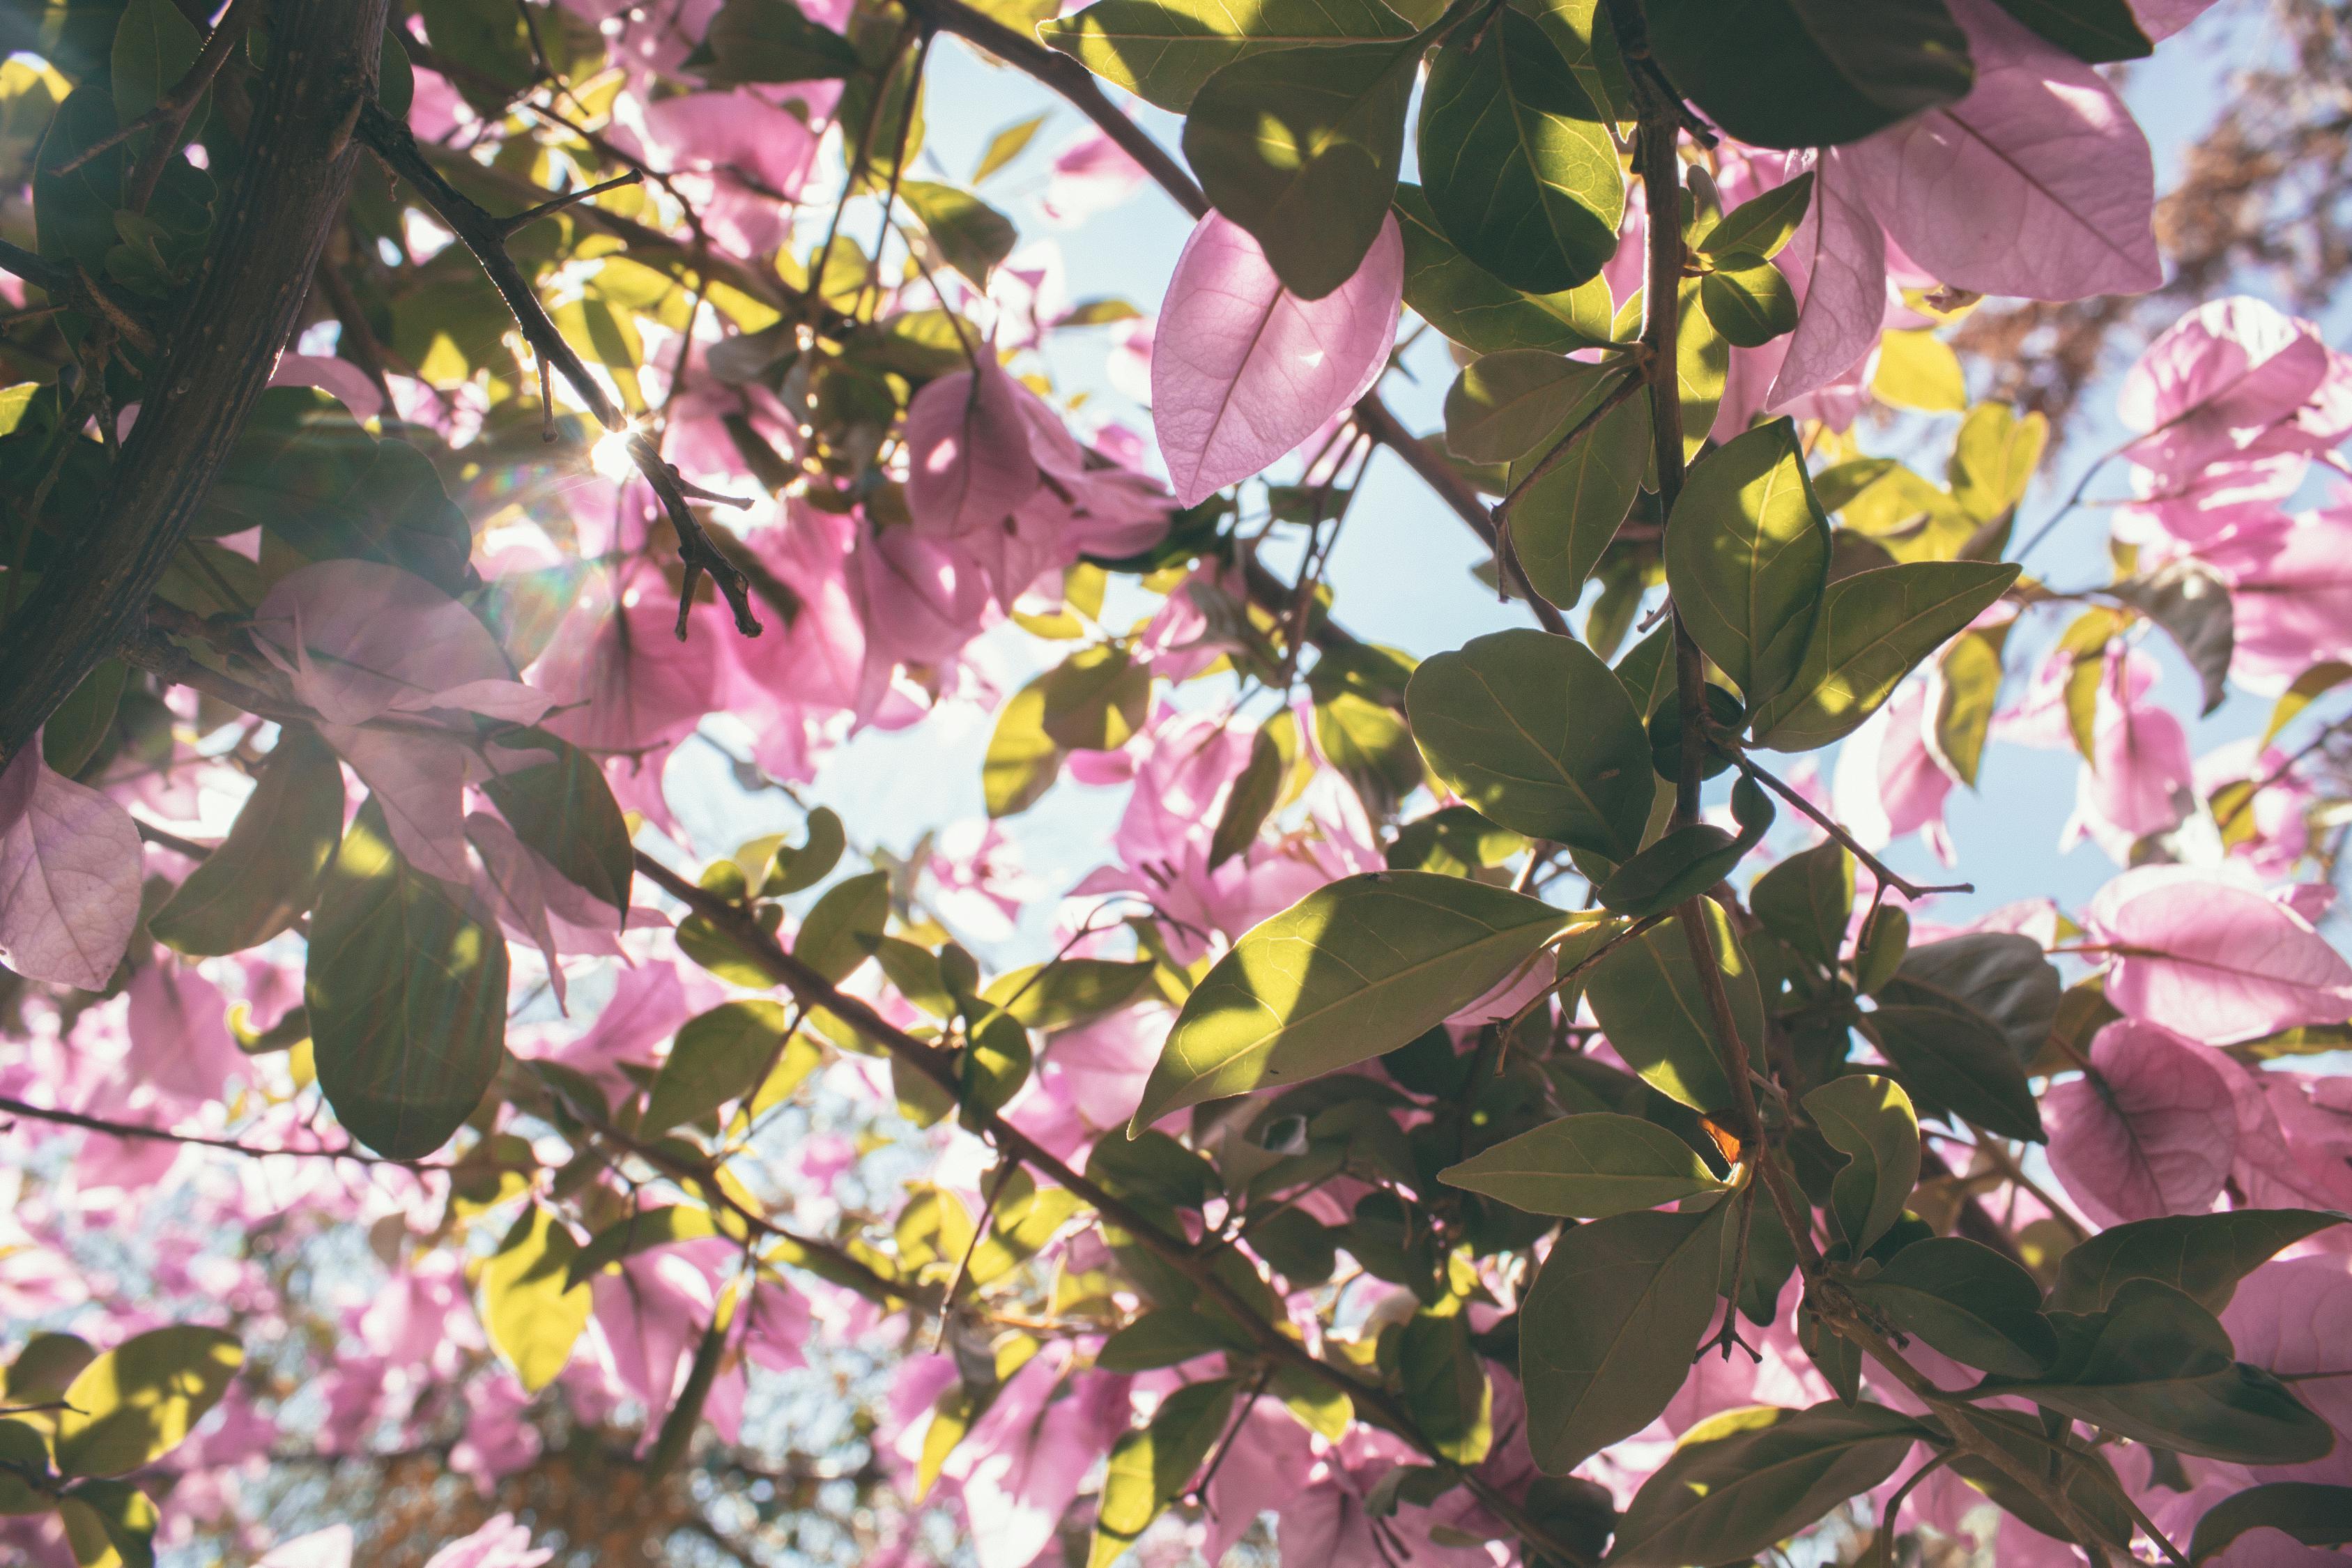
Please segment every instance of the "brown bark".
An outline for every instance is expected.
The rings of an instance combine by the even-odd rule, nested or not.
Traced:
[[[341,208],[357,153],[349,131],[359,106],[373,94],[386,0],[277,0],[269,63],[259,86],[247,161],[200,276],[182,305],[164,353],[84,537],[51,568],[0,637],[0,755],[14,755],[87,674],[131,633],[168,561],[184,539],[268,381],[278,350],[300,309],[325,238]]]

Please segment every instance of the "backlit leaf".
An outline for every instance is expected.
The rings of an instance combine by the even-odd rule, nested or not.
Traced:
[[[1390,871],[1350,877],[1328,884],[1244,935],[1191,993],[1151,1073],[1131,1128],[1140,1130],[1174,1110],[1274,1083],[1298,1081],[1362,1061],[1404,1044],[1504,982],[1568,922],[1561,912],[1531,899],[1468,880],[1423,872]]]

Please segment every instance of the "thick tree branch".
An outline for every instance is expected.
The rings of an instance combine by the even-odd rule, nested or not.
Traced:
[[[273,12],[272,49],[261,82],[246,164],[198,279],[181,307],[163,361],[143,395],[142,415],[121,449],[82,537],[61,554],[0,635],[0,755],[15,755],[89,672],[123,640],[201,507],[271,374],[275,345],[286,341],[301,308],[317,259],[341,207],[355,158],[348,134],[352,112],[373,91],[386,0],[281,0]]]
[[[693,489],[634,427],[550,318],[528,279],[505,247],[515,224],[540,214],[545,202],[512,217],[496,217],[456,188],[426,157],[407,126],[370,102],[361,115],[357,134],[397,176],[406,181],[469,250],[507,304],[533,354],[561,375],[606,432],[627,433],[627,453],[660,500],[676,531],[686,574],[679,593],[676,635],[684,641],[698,580],[707,573],[727,600],[740,633],[756,637],[763,629],[751,604],[749,577],[712,540],[690,509],[689,498],[729,500]]]

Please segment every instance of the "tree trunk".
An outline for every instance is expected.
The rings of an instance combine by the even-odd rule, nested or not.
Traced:
[[[260,81],[245,165],[197,279],[184,301],[88,531],[0,631],[0,758],[12,757],[88,673],[122,642],[198,511],[252,410],[295,321],[329,230],[340,212],[358,152],[350,132],[359,108],[373,93],[387,0],[274,0],[268,64]]]

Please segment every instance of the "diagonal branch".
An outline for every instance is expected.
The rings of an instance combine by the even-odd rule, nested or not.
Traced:
[[[966,1124],[992,1142],[1003,1158],[1031,1165],[1095,1208],[1106,1221],[1129,1233],[1253,1334],[1262,1352],[1348,1394],[1358,1409],[1404,1437],[1462,1484],[1512,1531],[1570,1564],[1589,1565],[1591,1555],[1556,1538],[1521,1507],[1477,1474],[1439,1457],[1407,1408],[1391,1394],[1321,1360],[1252,1309],[1217,1270],[1215,1261],[1066,1163],[992,1110],[970,1100],[955,1055],[915,1037],[885,1020],[868,1003],[842,992],[786,950],[747,910],[698,887],[641,850],[635,853],[636,868],[729,938],[770,980],[790,991],[805,1006],[824,1008],[961,1104]]]
[[[642,438],[548,315],[530,281],[505,247],[512,225],[538,215],[546,203],[511,218],[496,217],[456,188],[426,157],[407,126],[370,102],[361,114],[357,134],[395,174],[408,183],[473,255],[505,301],[536,357],[560,374],[605,431],[628,436],[627,453],[660,500],[677,534],[685,572],[675,633],[684,641],[698,580],[708,573],[730,606],[738,630],[747,637],[759,637],[762,628],[751,605],[748,575],[716,545],[690,510],[688,489],[679,474]]]

